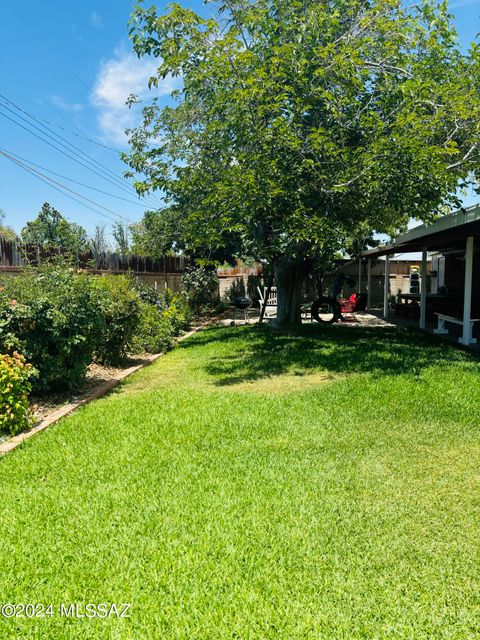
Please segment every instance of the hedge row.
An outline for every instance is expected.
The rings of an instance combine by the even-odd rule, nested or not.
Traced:
[[[113,365],[120,363],[128,353],[157,352],[168,349],[174,337],[189,325],[190,311],[184,298],[169,291],[159,297],[152,288],[141,284],[128,276],[107,275],[99,276],[78,272],[71,268],[51,265],[29,270],[17,277],[5,279],[0,288],[0,353],[10,354],[21,353],[34,368],[36,375],[29,381],[24,381],[23,387],[28,393],[30,385],[35,393],[62,392],[77,388],[85,379],[87,368],[92,362]],[[11,433],[27,426],[12,417],[12,413],[5,403],[2,395],[0,399],[0,429]],[[3,385],[19,384],[19,364],[8,363],[12,378]],[[2,373],[9,379],[10,373],[4,373],[7,365],[3,365]]]

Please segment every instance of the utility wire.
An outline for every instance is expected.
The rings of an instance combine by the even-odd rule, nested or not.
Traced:
[[[53,144],[34,131],[31,130],[1,111],[0,110],[0,115],[6,118],[29,133],[50,146],[64,155],[98,176],[111,183],[115,187],[123,190],[130,195],[130,191],[126,189],[124,184],[117,184],[107,176],[101,173],[91,166],[85,163],[76,157],[65,151],[55,144]],[[14,112],[5,105],[0,105],[2,107],[7,109],[16,116],[31,126],[33,125],[25,119]],[[52,136],[42,133],[42,134],[52,139]],[[55,143],[60,144],[55,139]],[[154,205],[156,209],[158,205]],[[153,205],[150,201],[149,204]]]
[[[6,118],[32,135],[69,158],[98,176],[106,180],[112,184],[117,188],[120,188],[116,183],[111,180],[107,176],[103,175],[90,166],[84,163],[80,160],[71,154],[66,152],[62,149],[54,144],[53,144],[34,131],[23,125],[19,122],[1,111],[0,110],[0,115]],[[22,117],[15,115],[20,118],[25,122],[30,123]],[[13,110],[8,109],[13,113]],[[130,194],[129,190],[126,192]]]
[[[66,122],[71,126],[72,124],[60,110],[60,109],[51,104],[47,101],[45,101],[43,97],[29,85],[20,78],[0,60],[0,66],[12,76],[15,80],[29,91],[43,104],[46,104],[47,107],[54,111]],[[66,132],[104,148],[105,149],[113,152],[117,155],[121,153],[121,151],[113,147],[106,145],[95,140],[90,137],[86,136],[84,132],[78,127],[76,126],[78,133],[45,119],[36,116],[38,119],[43,121]]]
[[[46,131],[40,130],[42,134],[46,136],[68,151],[71,151],[70,147],[86,159],[89,164],[93,162],[102,172],[106,172],[111,178],[117,182],[122,189],[130,192],[131,187],[129,184],[130,189],[127,188],[124,180],[120,178],[112,171],[96,160],[91,156],[59,134],[53,131],[48,127],[43,124],[33,115],[28,113],[15,103],[0,93],[0,98],[10,104],[17,110],[27,115],[30,119],[34,121],[33,123],[23,117],[15,112],[6,104],[0,103],[0,105],[18,118],[25,122],[30,126],[33,126],[38,132],[39,128],[35,123],[36,121]],[[149,198],[150,203],[153,205],[153,200]]]
[[[63,190],[51,184],[46,180],[39,176],[35,174],[27,167],[21,167],[26,171],[36,177],[43,182],[53,189],[57,191],[63,195],[71,199],[82,206],[114,222],[118,222],[116,219],[84,203],[80,200],[69,194],[64,192]]]
[[[13,162],[28,172],[41,178],[42,180],[57,186],[57,190],[61,189],[69,192],[82,199],[92,204],[96,207],[100,208],[127,222],[133,223],[133,221],[126,217],[88,198],[64,185],[50,178],[41,172],[31,168],[4,151],[0,150],[0,155],[1,155]],[[107,217],[115,221],[115,219],[110,216],[105,216]]]
[[[87,136],[79,134],[66,128],[61,126],[46,119],[30,114],[29,115],[40,121],[44,122],[65,132],[91,143],[110,151],[114,152],[118,157],[122,152],[122,151],[109,146],[99,142],[92,139]]]
[[[0,61],[0,66],[4,68],[15,80],[29,91],[42,103],[46,104],[46,106],[57,113],[62,119],[70,125],[73,125],[65,116],[63,112],[49,103],[44,101],[43,97],[8,68]],[[121,153],[121,151],[98,142],[89,137],[85,136],[83,131],[77,126],[78,133],[47,120],[29,113],[30,117],[34,117],[38,120],[49,123],[51,125],[73,135],[104,148],[115,153],[116,155]],[[155,193],[151,193],[148,197],[151,199],[153,208],[158,208],[163,206],[161,199]],[[147,196],[141,196],[146,201]],[[138,194],[134,191],[135,195]]]
[[[87,161],[89,170],[93,171],[130,195],[132,190],[137,195],[131,186],[119,177],[112,171],[103,165],[81,149],[66,139],[43,124],[34,116],[25,111],[18,105],[1,94],[0,98],[10,104],[17,110],[28,116],[34,122],[31,122],[11,109],[8,105],[0,102],[0,106],[6,109],[16,117],[31,126],[45,136],[71,153],[71,150],[81,155]],[[157,203],[150,197],[143,200],[156,208],[158,207]],[[85,166],[84,162],[80,162],[76,155],[73,158],[70,154],[69,157],[83,166]],[[37,126],[36,121],[40,125],[41,129]],[[94,168],[90,166],[93,162]],[[107,175],[103,176],[104,171]],[[99,169],[101,174],[97,173]]]
[[[3,149],[0,146],[0,151],[3,151],[20,160],[30,165],[38,168],[51,174],[74,183],[87,188],[98,192],[121,200],[141,207],[145,209],[144,204],[110,193],[87,184],[73,179],[67,176],[60,174],[34,162],[16,154],[14,152]]]

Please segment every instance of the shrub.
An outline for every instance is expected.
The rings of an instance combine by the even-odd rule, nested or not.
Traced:
[[[144,302],[151,304],[155,304],[159,301],[159,297],[156,290],[151,286],[145,283],[138,278],[133,281],[133,288],[136,292],[139,298]]]
[[[209,315],[218,310],[221,306],[219,292],[219,279],[215,270],[206,268],[202,266],[191,270],[185,273],[182,278],[182,282],[186,298],[195,316],[200,317],[204,315]]]
[[[160,300],[160,306],[163,316],[169,319],[172,325],[173,335],[177,336],[183,331],[189,328],[192,318],[192,312],[184,295],[175,293],[167,289],[165,293]]]
[[[87,367],[91,362],[105,323],[91,277],[60,266],[46,266],[30,270],[19,276],[5,281],[5,288],[0,295],[0,352],[11,353],[15,350],[24,354],[40,373],[33,384],[35,392],[57,391],[75,388],[84,379]]]
[[[130,340],[129,349],[132,353],[159,353],[168,350],[172,344],[172,339],[174,332],[171,319],[167,316],[155,306],[144,302],[140,302],[140,312],[139,317],[135,331]]]
[[[115,364],[122,360],[126,355],[129,343],[136,329],[139,319],[141,302],[133,287],[133,280],[128,276],[108,274],[103,276],[98,276],[93,279],[93,285],[96,290],[98,303],[102,313],[103,325],[95,354],[95,360],[107,364]]]
[[[27,363],[25,357],[15,352],[11,355],[0,355],[0,432],[6,432],[11,436],[33,425],[33,417],[29,408],[28,396],[31,390],[30,378],[36,374],[32,365]]]

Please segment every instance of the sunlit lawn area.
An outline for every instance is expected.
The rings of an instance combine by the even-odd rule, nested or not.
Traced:
[[[406,330],[306,327],[301,334],[276,334],[268,329],[254,326],[210,329],[198,333],[104,399],[96,401],[0,461],[2,499],[0,510],[0,602],[53,604],[54,617],[0,620],[0,638],[83,639],[273,639],[478,638],[480,633],[480,366],[475,356]],[[59,603],[131,603],[129,619],[69,619],[58,615]]]

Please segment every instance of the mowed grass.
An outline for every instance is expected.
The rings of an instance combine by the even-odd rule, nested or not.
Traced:
[[[249,639],[467,639],[480,638],[480,363],[474,356],[419,334],[395,329],[326,328],[306,327],[299,333],[278,334],[265,327],[211,328],[198,333],[104,399],[92,403],[0,461],[0,603],[53,603],[54,616],[34,619],[0,619],[0,639]],[[58,614],[59,603],[131,603],[129,619],[65,618]]]

